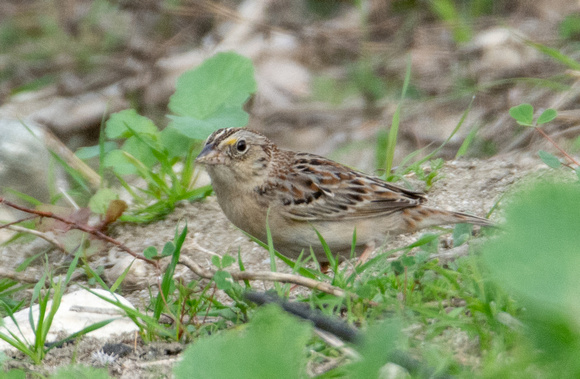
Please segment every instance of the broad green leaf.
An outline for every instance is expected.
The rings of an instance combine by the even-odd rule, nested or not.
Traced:
[[[402,265],[408,267],[413,266],[416,262],[414,257],[412,256],[404,255],[401,259],[401,261]]]
[[[540,125],[549,122],[553,120],[557,117],[557,111],[551,108],[549,108],[544,111],[539,117],[536,124]]]
[[[236,108],[224,108],[214,115],[205,119],[198,119],[187,116],[167,116],[172,120],[167,127],[174,129],[180,133],[192,139],[204,140],[212,133],[220,128],[229,127],[243,127],[248,123],[249,115],[240,107]]]
[[[221,260],[220,256],[216,255],[212,255],[211,258],[212,265],[218,268],[221,268]]]
[[[256,91],[256,83],[254,79],[254,70],[251,60],[232,52],[219,53],[205,61],[198,67],[181,75],[177,82],[176,92],[170,97],[169,107],[172,112],[180,116],[188,116],[201,120],[206,119],[216,114],[218,110],[230,107],[240,107],[249,98],[250,94]]]
[[[21,369],[12,369],[3,373],[3,378],[6,379],[26,379],[26,372]],[[0,359],[1,360],[3,361],[5,359]]]
[[[453,243],[454,247],[460,246],[461,245],[467,241],[471,235],[473,229],[473,225],[464,223],[460,223],[462,224],[456,224],[453,231]]]
[[[100,368],[96,368],[87,366],[79,365],[70,365],[58,368],[54,374],[50,376],[50,379],[80,379],[84,378],[99,379],[109,379],[111,378],[108,374],[106,369]]]
[[[389,319],[377,325],[370,327],[365,333],[365,338],[359,351],[362,359],[357,362],[347,366],[349,375],[346,377],[356,379],[377,378],[382,377],[379,373],[380,369],[389,361],[389,356],[397,346],[403,326],[399,320],[395,319]]]
[[[173,254],[175,250],[175,244],[171,241],[170,241],[165,244],[163,249],[161,253],[161,256],[164,257],[173,255]]]
[[[93,213],[101,214],[105,214],[108,208],[111,201],[119,199],[119,195],[116,192],[109,188],[100,188],[90,199],[88,205],[90,209]]]
[[[520,193],[506,211],[505,231],[484,246],[484,258],[496,281],[511,289],[527,302],[544,310],[546,318],[552,311],[569,315],[580,326],[577,316],[580,312],[580,277],[578,273],[580,258],[578,251],[580,244],[580,187],[574,183],[538,183],[532,188]]]
[[[100,148],[99,144],[94,146],[82,147],[77,150],[75,154],[79,159],[86,160],[93,158],[98,157],[100,153]],[[115,149],[118,145],[114,142],[104,142],[104,148],[105,154]]]
[[[524,332],[541,352],[540,358],[562,372],[555,372],[553,377],[580,377],[580,321],[578,317],[580,310],[580,277],[578,273],[580,258],[578,251],[580,244],[580,187],[575,183],[540,183],[518,195],[506,210],[506,221],[501,234],[483,246],[482,255],[494,280],[512,293],[525,310],[522,314],[521,319],[525,326]]]
[[[105,134],[109,139],[128,138],[134,134],[127,128],[127,125],[137,133],[155,136],[159,134],[159,130],[151,120],[146,117],[140,115],[133,109],[128,109],[112,114],[106,123]]]
[[[120,175],[136,174],[137,170],[135,167],[126,156],[122,150],[113,150],[104,157],[103,163],[105,167],[109,167],[113,168],[114,172]]]
[[[146,166],[150,168],[158,162],[148,144],[143,141],[137,136],[132,136],[126,140],[122,147],[122,150],[128,153],[137,159],[141,162]]]
[[[182,356],[182,360],[175,366],[174,372],[177,379],[196,378],[216,379],[226,378],[249,379],[262,378],[297,379],[306,377],[306,353],[305,346],[311,335],[311,327],[309,323],[299,321],[283,312],[275,305],[269,305],[257,310],[247,328],[226,331],[203,339],[199,339],[188,347]],[[386,346],[382,345],[377,353],[383,355]]]
[[[150,259],[154,258],[158,256],[158,251],[155,247],[151,246],[148,246],[143,252],[143,256],[144,254],[145,258]]]
[[[520,125],[527,126],[532,126],[533,120],[533,105],[525,103],[514,107],[510,108],[509,112],[510,116],[516,120]]]
[[[167,153],[169,159],[177,157],[182,157],[187,155],[192,146],[195,142],[193,139],[185,137],[183,133],[181,133],[173,127],[167,127],[162,130],[160,135],[159,142],[164,149]]]
[[[547,165],[552,168],[560,168],[562,164],[558,158],[552,154],[542,150],[538,150],[538,154],[543,162]]]
[[[569,14],[560,22],[559,29],[559,34],[562,39],[566,39],[573,40],[580,36],[580,15],[576,14]]]
[[[222,258],[222,268],[226,268],[230,266],[237,261],[236,260],[234,257],[228,255],[224,255]]]
[[[220,270],[219,270],[215,273],[213,278],[215,282],[218,289],[222,290],[227,291],[231,289],[233,284],[233,280],[231,274],[226,271]]]

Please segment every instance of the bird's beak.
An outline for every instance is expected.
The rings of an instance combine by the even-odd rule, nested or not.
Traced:
[[[206,144],[194,162],[201,164],[206,164],[210,165],[223,164],[225,163],[225,156],[218,150],[214,149],[215,145],[213,144]]]

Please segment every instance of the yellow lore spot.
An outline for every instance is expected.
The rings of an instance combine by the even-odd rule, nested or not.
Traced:
[[[223,144],[227,146],[230,146],[236,143],[237,142],[237,138],[233,137],[231,138],[230,138],[224,141]]]

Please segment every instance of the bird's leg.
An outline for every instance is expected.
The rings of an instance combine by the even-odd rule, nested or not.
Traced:
[[[355,266],[359,266],[363,264],[368,260],[370,255],[375,249],[375,243],[376,242],[372,241],[365,245],[365,249],[361,255],[359,257]]]

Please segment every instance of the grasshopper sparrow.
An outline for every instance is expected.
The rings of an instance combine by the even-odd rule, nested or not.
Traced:
[[[486,219],[462,213],[434,209],[421,205],[427,200],[421,193],[399,187],[317,155],[280,149],[262,134],[246,129],[229,128],[218,130],[210,135],[195,162],[205,165],[222,210],[233,224],[262,241],[267,241],[266,220],[269,226],[275,248],[287,257],[296,258],[303,251],[308,255],[311,247],[320,263],[325,263],[327,259],[314,228],[323,236],[332,253],[343,258],[350,257],[353,233],[356,229],[356,251],[358,255],[367,248],[383,243],[388,235],[411,232],[419,229],[442,224],[469,223],[480,225],[492,225]]]

